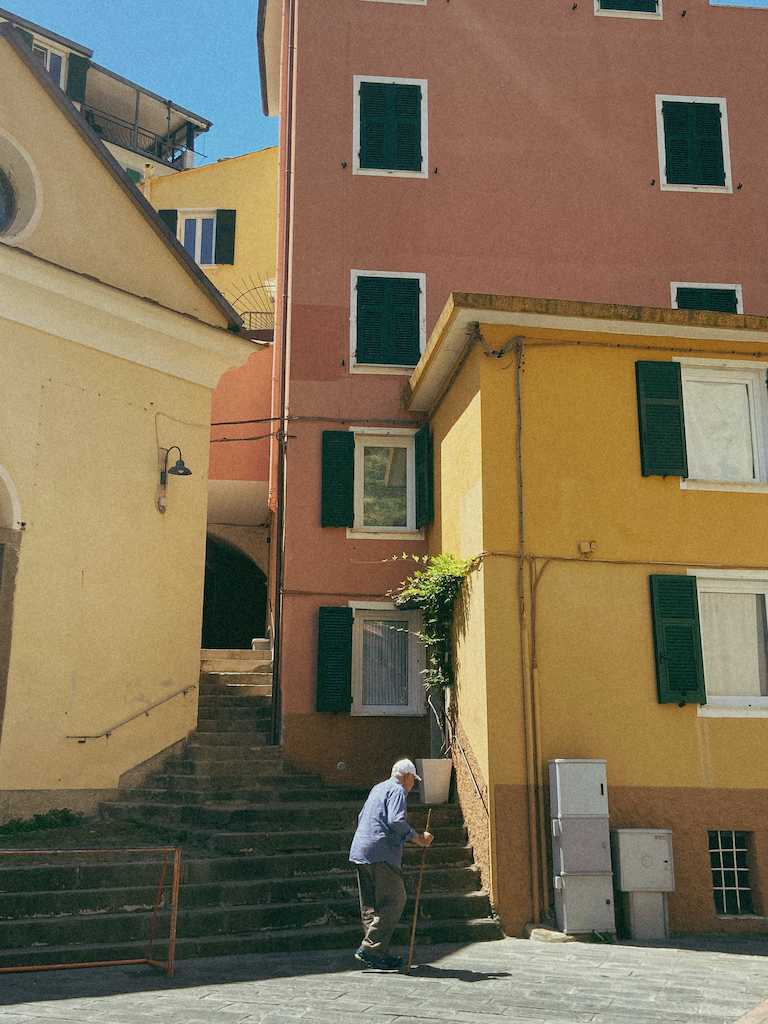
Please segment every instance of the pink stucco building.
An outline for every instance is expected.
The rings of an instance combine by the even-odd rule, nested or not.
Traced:
[[[768,312],[768,257],[763,237],[768,193],[768,140],[764,131],[768,84],[761,71],[768,38],[768,10],[711,5],[707,0],[546,0],[260,0],[259,39],[264,111],[281,116],[280,213],[276,344],[282,354],[284,448],[273,451],[274,556],[283,747],[292,758],[323,773],[327,781],[350,779],[335,767],[342,761],[362,784],[381,778],[397,755],[428,756],[431,738],[419,680],[419,653],[391,623],[408,624],[386,595],[409,571],[393,554],[425,552],[429,517],[428,436],[418,433],[425,421],[402,407],[402,391],[452,290],[647,306],[701,308],[748,314]]]

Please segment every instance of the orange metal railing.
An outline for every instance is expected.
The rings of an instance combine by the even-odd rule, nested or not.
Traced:
[[[40,854],[129,853],[165,853],[160,881],[157,893],[147,954],[145,958],[26,966],[0,967],[0,973],[81,968],[88,967],[129,965],[146,963],[166,971],[169,978],[173,977],[174,970],[181,858],[181,847],[156,848],[120,848],[79,850],[65,849],[25,850],[8,850],[0,849],[0,856]],[[174,853],[170,930],[167,962],[161,962],[152,958],[152,949],[154,941],[158,914],[170,853]]]

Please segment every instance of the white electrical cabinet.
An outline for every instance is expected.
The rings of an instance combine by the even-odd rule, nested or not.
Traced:
[[[620,908],[624,929],[633,940],[664,940],[669,935],[667,893],[674,890],[674,871],[672,853],[672,834],[670,830],[656,829],[611,829],[610,839],[615,876],[615,887],[618,892],[617,901]]]
[[[611,874],[585,875],[560,875],[555,877],[555,906],[559,929],[567,934],[592,933],[615,933],[614,893]]]
[[[579,816],[608,817],[608,809],[606,765],[605,760],[554,759],[549,762],[550,772],[550,813],[553,818]]]
[[[672,852],[672,830],[634,829],[610,829],[610,840],[616,879],[615,888],[620,891],[631,892],[643,891],[650,892],[662,892],[675,891]]]
[[[555,909],[560,930],[569,934],[598,932],[603,933],[616,932],[608,809],[606,761],[596,759],[554,759],[549,762],[552,848],[554,877]]]

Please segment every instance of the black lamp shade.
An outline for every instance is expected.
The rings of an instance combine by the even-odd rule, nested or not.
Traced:
[[[168,468],[167,473],[172,475],[185,476],[192,475],[192,471],[188,468],[186,466],[183,459],[179,458],[173,467]]]

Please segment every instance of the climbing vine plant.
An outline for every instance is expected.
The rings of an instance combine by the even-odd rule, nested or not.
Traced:
[[[469,573],[476,564],[476,557],[459,558],[447,553],[433,556],[421,556],[410,555],[394,556],[394,560],[402,559],[413,560],[422,566],[390,593],[399,607],[418,608],[423,612],[423,626],[415,635],[425,645],[427,653],[427,667],[424,671],[424,686],[443,691],[453,683],[454,679],[451,661],[451,634],[455,601]]]

